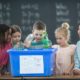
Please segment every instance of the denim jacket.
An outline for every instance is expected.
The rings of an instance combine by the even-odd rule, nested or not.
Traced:
[[[80,69],[80,39],[77,43],[75,52],[74,59],[74,64],[75,62],[74,68],[76,69]]]

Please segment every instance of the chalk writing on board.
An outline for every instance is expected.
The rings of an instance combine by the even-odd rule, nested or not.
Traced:
[[[31,31],[32,29],[32,24],[37,20],[40,18],[39,7],[39,5],[37,3],[33,4],[27,3],[29,4],[21,4],[21,17],[22,17],[21,21],[22,27],[25,27],[21,29],[24,31],[25,31],[26,28],[26,31]]]
[[[80,3],[77,3],[77,12],[78,18],[77,23],[80,24]]]
[[[4,4],[0,3],[0,23],[10,24],[11,23],[10,16],[10,12],[11,8],[10,7],[10,3],[6,3]]]
[[[69,11],[67,6],[60,2],[61,3],[56,2],[55,4],[56,10],[56,20],[57,22],[61,22],[65,21],[69,22],[70,20],[68,16],[69,16]]]

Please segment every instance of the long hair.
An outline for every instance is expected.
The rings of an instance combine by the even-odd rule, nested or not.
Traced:
[[[8,32],[10,28],[8,25],[4,24],[0,24],[0,48],[1,48],[5,47],[6,43],[7,43],[8,35],[7,33],[6,35],[6,31],[8,34]],[[6,36],[7,36],[7,38],[5,38]]]

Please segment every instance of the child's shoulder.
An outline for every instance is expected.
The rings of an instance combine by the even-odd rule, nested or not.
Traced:
[[[76,42],[78,43],[76,44],[79,44],[80,46],[80,40]]]
[[[75,49],[76,47],[76,45],[75,44],[71,44],[69,45],[71,49]]]
[[[51,46],[53,47],[51,48],[59,48],[60,46],[56,44],[55,44]]]

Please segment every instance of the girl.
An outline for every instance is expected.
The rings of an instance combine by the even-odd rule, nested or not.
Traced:
[[[74,66],[73,73],[76,75],[80,75],[80,40],[77,42],[76,49],[74,57],[74,61],[75,65]],[[78,34],[80,39],[80,24],[78,28]]]
[[[55,31],[55,37],[58,44],[56,45],[51,46],[54,48],[54,47],[58,49],[58,51],[56,53],[56,65],[55,70],[56,74],[62,75],[63,73],[63,75],[67,74],[68,75],[72,73],[73,65],[74,65],[73,58],[74,53],[75,49],[75,45],[72,45],[71,43],[71,45],[68,43],[70,38],[69,24],[65,22],[65,23],[62,24],[61,27],[57,28]]]
[[[13,48],[24,48],[24,46],[22,42],[21,41],[21,32],[22,34],[20,27],[17,25],[12,25],[11,28],[12,33],[11,31],[11,33],[12,45]]]
[[[9,56],[7,52],[7,50],[11,48],[12,47],[11,43],[11,39],[10,32],[11,32],[10,27],[4,24],[0,24],[0,76],[6,73],[7,72],[7,68],[8,64]]]

